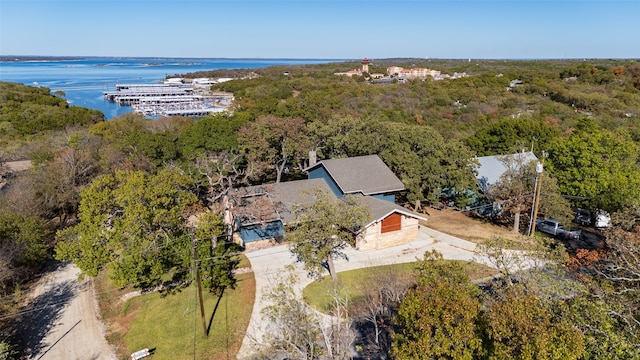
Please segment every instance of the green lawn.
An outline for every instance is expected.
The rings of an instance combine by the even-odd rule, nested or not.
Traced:
[[[194,359],[194,344],[197,359],[234,359],[240,347],[252,312],[255,295],[255,284],[253,273],[237,275],[238,282],[236,290],[226,290],[221,298],[205,291],[204,298],[206,322],[208,326],[213,314],[209,337],[204,336],[199,306],[195,301],[197,296],[194,284],[171,294],[152,293],[130,299],[126,303],[114,298],[110,300],[102,298],[101,303],[105,320],[109,327],[109,339],[117,349],[120,357],[127,356],[132,352],[145,348],[155,349],[153,360]],[[103,303],[111,300],[111,306]]]
[[[386,281],[415,283],[415,275],[414,270],[417,263],[403,263],[398,264],[365,268],[341,272],[338,275],[338,280],[335,284],[329,276],[324,277],[313,282],[306,287],[303,291],[303,297],[306,303],[322,312],[327,312],[331,307],[333,295],[337,289],[342,297],[347,296],[353,304],[363,295],[365,289],[377,286],[379,284]],[[496,270],[487,266],[473,262],[459,261],[467,270],[469,276],[472,281],[488,277],[497,274]]]

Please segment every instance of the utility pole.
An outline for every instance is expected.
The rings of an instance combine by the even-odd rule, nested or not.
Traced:
[[[534,212],[536,201],[536,194],[538,186],[539,177],[539,173],[538,168],[542,165],[538,162],[536,165],[536,175],[534,184],[534,188],[532,200],[532,206],[530,214],[530,218],[527,233],[530,236],[532,236],[532,227]]]
[[[532,236],[535,234],[536,222],[538,211],[539,204],[540,200],[540,190],[542,186],[542,182],[544,163],[545,158],[548,154],[544,151],[542,151],[542,158],[541,162],[537,164],[536,169],[539,178],[537,182],[537,186],[535,198],[535,202],[533,215],[532,222],[531,231],[529,235]]]

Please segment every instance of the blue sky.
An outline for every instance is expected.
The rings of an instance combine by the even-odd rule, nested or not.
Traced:
[[[253,58],[304,58],[341,59],[409,57],[450,58],[498,58],[502,59],[545,58],[640,58],[640,0],[512,0],[492,1],[424,0],[410,1],[358,0],[354,1],[316,0],[271,1],[267,0],[101,0],[0,0],[0,55],[196,57]]]

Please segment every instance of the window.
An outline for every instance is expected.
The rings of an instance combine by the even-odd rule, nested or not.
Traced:
[[[401,220],[402,216],[401,215],[397,213],[393,213],[382,220],[381,229],[381,233],[383,233],[401,230]]]

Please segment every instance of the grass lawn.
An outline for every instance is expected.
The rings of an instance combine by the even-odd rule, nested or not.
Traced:
[[[337,289],[343,298],[346,294],[352,303],[362,296],[366,288],[374,287],[382,281],[406,282],[415,283],[415,269],[416,263],[403,263],[397,264],[365,268],[347,271],[338,273],[338,280],[335,284],[329,276],[324,277],[313,282],[306,287],[303,291],[303,297],[306,303],[322,312],[328,312],[331,308],[333,295]],[[454,260],[446,260],[449,261],[457,261],[463,264],[471,280],[478,280],[498,274],[496,270],[487,266],[473,262]]]
[[[210,327],[209,337],[204,336],[199,306],[196,302],[195,284],[169,294],[151,293],[132,298],[125,302],[118,298],[127,291],[108,289],[109,285],[105,275],[95,282],[104,322],[108,328],[108,340],[117,349],[119,358],[128,358],[130,353],[145,348],[155,349],[153,360],[193,359],[195,343],[195,359],[229,359],[235,357],[241,345],[252,311],[255,295],[255,284],[253,273],[237,274],[238,283],[235,290],[226,290],[221,298],[207,292],[203,292],[206,322]]]

